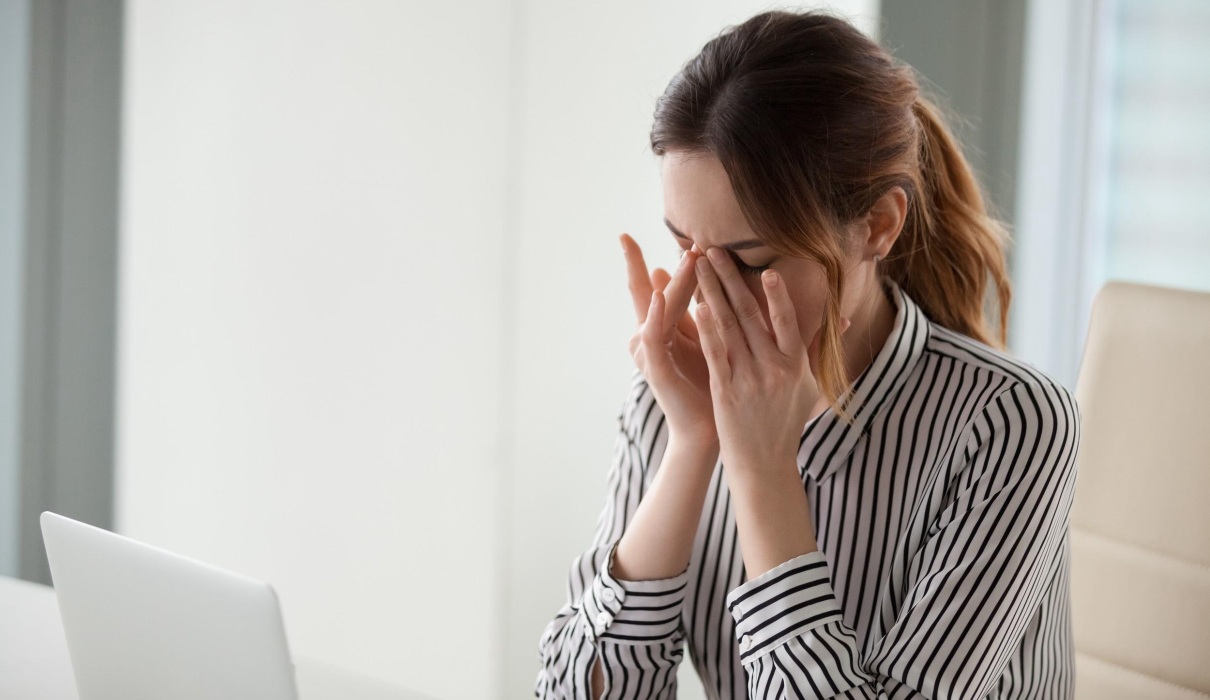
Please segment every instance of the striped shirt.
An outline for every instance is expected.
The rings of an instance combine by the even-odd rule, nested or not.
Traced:
[[[716,463],[687,570],[673,578],[649,581],[618,580],[605,566],[658,468],[667,443],[666,420],[637,369],[622,408],[604,505],[593,542],[571,565],[566,602],[541,634],[536,695],[541,698],[589,698],[592,666],[602,659],[606,698],[675,698],[677,669],[686,647],[709,698],[1072,698],[1074,690],[1074,660],[1069,601],[1069,524],[1076,477],[1080,414],[1072,393],[1028,363],[934,323],[897,283],[884,277],[884,287],[897,308],[893,330],[873,361],[854,382],[855,424],[847,425],[829,408],[805,424],[797,460],[820,549],[786,561],[750,581],[746,574],[721,459]]]

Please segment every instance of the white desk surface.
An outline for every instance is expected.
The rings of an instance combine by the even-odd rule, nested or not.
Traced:
[[[47,586],[0,576],[0,698],[20,698],[24,700],[79,700],[74,681],[69,654],[54,590]],[[301,700],[433,700],[427,697],[349,672],[318,661],[295,655],[296,679]]]

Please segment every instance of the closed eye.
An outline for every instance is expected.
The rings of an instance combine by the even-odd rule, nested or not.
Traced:
[[[757,277],[766,270],[771,268],[772,264],[776,262],[777,258],[762,266],[751,266],[747,264],[732,251],[728,251],[738,270],[743,274],[748,276]],[[681,249],[681,255],[683,255],[690,249],[680,242],[686,239],[678,237],[678,244]]]
[[[733,254],[732,257],[737,267],[741,273],[751,276],[758,276],[765,270],[770,269],[773,261],[765,265],[757,267],[749,266]]]

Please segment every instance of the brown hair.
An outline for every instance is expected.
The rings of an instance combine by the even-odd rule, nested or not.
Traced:
[[[844,236],[844,225],[865,214],[891,187],[902,186],[909,199],[906,222],[891,252],[879,265],[879,272],[895,280],[934,322],[1002,350],[1007,337],[1007,312],[1012,292],[1003,253],[1009,238],[1007,226],[988,213],[981,188],[937,104],[922,95],[916,72],[845,20],[817,10],[799,13],[780,10],[761,13],[711,39],[674,77],[657,102],[649,141],[656,156],[672,151],[713,154],[723,164],[743,214],[757,236],[778,253],[815,260],[824,268],[829,289],[820,344],[820,388],[841,417],[850,420],[840,401],[849,382],[842,357],[839,329],[841,293],[844,287],[843,257],[855,243]],[[990,335],[983,305],[989,274],[999,290],[999,339]]]

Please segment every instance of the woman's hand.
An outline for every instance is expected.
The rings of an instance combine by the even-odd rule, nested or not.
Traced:
[[[781,469],[794,464],[804,426],[820,395],[814,369],[818,362],[819,329],[808,347],[804,347],[793,303],[780,276],[770,269],[761,275],[772,327],[767,326],[757,301],[741,278],[741,273],[722,248],[712,247],[697,264],[698,279],[706,301],[697,307],[701,347],[707,363],[722,459],[729,470],[752,472],[767,469]],[[842,319],[842,334],[851,322]]]
[[[696,324],[687,312],[688,304],[697,285],[694,263],[701,255],[696,248],[682,253],[681,264],[670,278],[661,268],[649,275],[640,246],[627,234],[622,234],[620,238],[627,262],[629,286],[639,326],[628,344],[637,367],[647,380],[668,424],[670,438],[684,439],[700,445],[712,445],[718,440],[710,391],[710,379]]]

